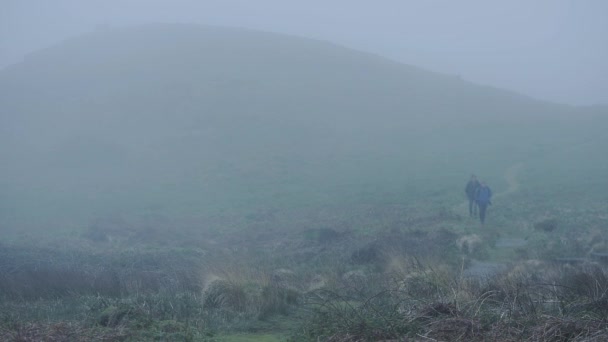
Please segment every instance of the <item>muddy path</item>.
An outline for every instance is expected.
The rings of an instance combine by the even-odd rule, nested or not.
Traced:
[[[505,262],[496,261],[492,262],[490,261],[472,260],[471,265],[464,271],[464,276],[480,279],[487,279],[506,270],[507,266]],[[513,164],[506,169],[504,173],[504,178],[507,184],[507,188],[499,193],[494,194],[493,198],[498,199],[507,196],[516,192],[521,188],[521,184],[519,180],[519,176],[524,168],[524,164],[520,162]],[[499,237],[494,248],[511,250],[525,246],[528,242],[524,239],[519,237]],[[458,205],[459,212],[466,212],[468,205],[468,200]]]
[[[520,184],[518,177],[523,169],[525,164],[519,162],[512,165],[506,170],[504,174],[504,178],[507,183],[507,189],[501,192],[494,195],[493,198],[499,198],[513,193],[519,190]]]

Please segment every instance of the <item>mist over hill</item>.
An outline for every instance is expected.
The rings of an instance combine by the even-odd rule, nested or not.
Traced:
[[[391,202],[406,201],[408,192],[437,197],[447,205],[461,194],[461,184],[472,171],[480,174],[498,188],[505,187],[501,171],[515,162],[527,163],[528,177],[536,181],[551,172],[557,186],[605,186],[607,138],[607,108],[579,108],[548,103],[503,90],[471,84],[457,77],[433,73],[377,56],[314,40],[246,30],[184,25],[153,25],[88,34],[30,55],[23,61],[0,71],[0,187],[0,222],[4,227],[60,220],[80,223],[108,213],[161,211],[169,216],[269,208],[290,208],[380,201]]]

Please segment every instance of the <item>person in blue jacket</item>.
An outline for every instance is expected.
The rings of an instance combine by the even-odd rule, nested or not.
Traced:
[[[485,182],[482,181],[477,189],[475,196],[475,199],[479,209],[479,216],[482,226],[485,222],[486,212],[487,207],[492,204],[491,202],[492,192]]]

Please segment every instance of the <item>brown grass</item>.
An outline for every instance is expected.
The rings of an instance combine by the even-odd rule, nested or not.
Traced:
[[[41,341],[64,342],[123,341],[129,336],[120,326],[114,329],[97,329],[87,328],[80,324],[71,322],[57,322],[55,323],[29,323],[17,324],[10,329],[0,327],[0,340],[8,342],[36,342]]]
[[[574,341],[608,341],[608,323],[605,321],[578,319],[553,317],[547,317],[543,322],[534,328],[530,340],[551,342]]]

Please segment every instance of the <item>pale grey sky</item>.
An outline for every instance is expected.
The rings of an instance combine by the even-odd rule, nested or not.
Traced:
[[[258,29],[326,40],[357,49],[373,52],[406,63],[441,72],[459,75],[470,81],[512,90],[541,99],[570,104],[608,104],[608,0],[443,0],[308,0],[304,1],[272,0],[0,0],[0,67],[17,62],[27,53],[45,47],[69,37],[105,27],[127,26],[153,22],[197,23]]]

